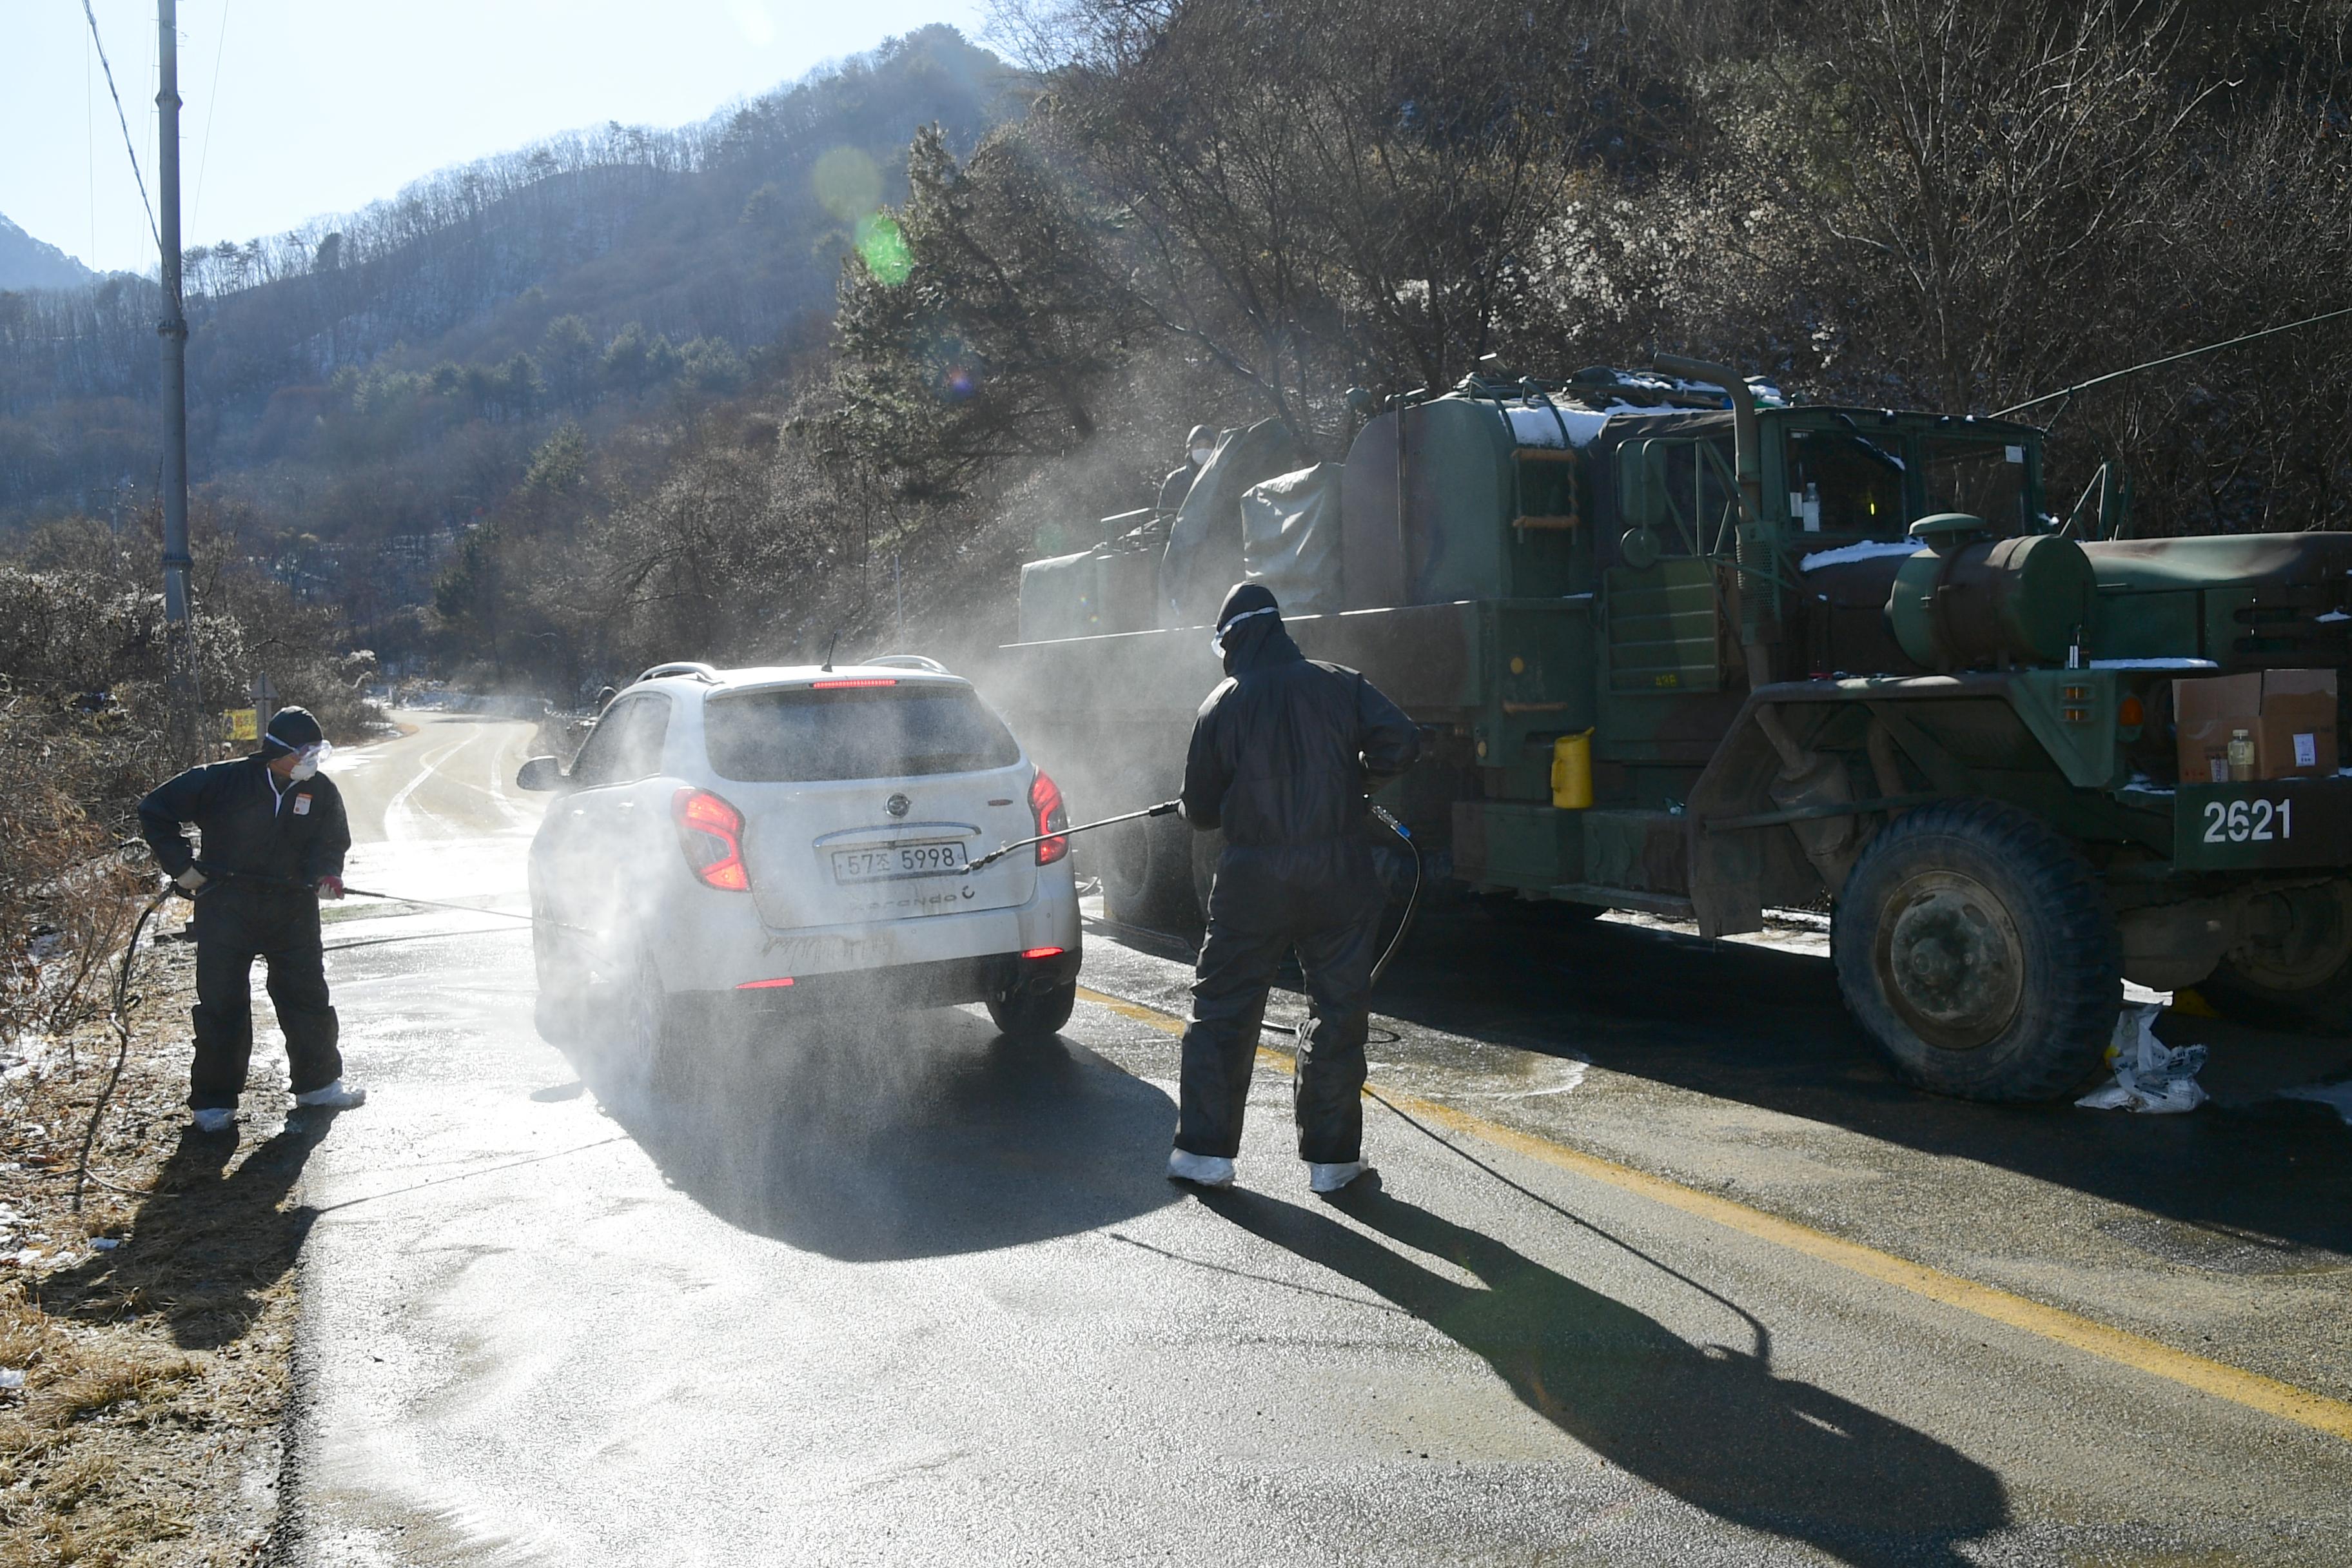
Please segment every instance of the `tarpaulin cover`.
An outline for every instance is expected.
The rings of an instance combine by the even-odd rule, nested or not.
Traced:
[[[1089,636],[1098,574],[1092,550],[1024,563],[1021,569],[1019,591],[1019,626],[1021,641],[1040,641]]]
[[[1341,488],[1345,464],[1328,462],[1280,475],[1252,487],[1241,498],[1244,576],[1271,590],[1286,616],[1334,613],[1345,608],[1341,581]]]
[[[1288,430],[1277,420],[1268,419],[1243,429],[1223,432],[1211,459],[1196,478],[1172,527],[1159,574],[1161,621],[1165,626],[1209,625],[1228,589],[1243,578],[1244,556],[1240,499],[1251,486],[1297,468],[1302,455]]]

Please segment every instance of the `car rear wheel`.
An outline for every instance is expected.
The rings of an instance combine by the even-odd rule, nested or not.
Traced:
[[[2089,866],[2074,847],[2039,820],[2001,802],[1966,799],[1916,808],[1883,829],[1866,848],[1838,900],[1831,944],[1846,1005],[1908,1081],[1937,1092],[1985,1100],[2046,1100],[2072,1090],[2101,1068],[2121,1004],[2121,942]]]
[[[599,1034],[606,1066],[623,1088],[636,1093],[660,1088],[676,1054],[677,1015],[650,954],[639,950],[615,977],[609,997],[597,997],[602,1025]]]
[[[1002,1034],[1019,1039],[1038,1039],[1053,1037],[1067,1023],[1074,1010],[1078,983],[1075,980],[1036,989],[1021,989],[990,997],[985,1004],[991,1017]]]
[[[560,1047],[583,1043],[589,1033],[591,1014],[587,995],[589,976],[574,952],[575,941],[541,913],[533,915],[532,943],[537,992],[534,1008],[534,1026],[544,1040]]]

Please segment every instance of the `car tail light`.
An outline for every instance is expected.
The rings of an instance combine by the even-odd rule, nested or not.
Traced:
[[[1036,847],[1036,864],[1042,867],[1062,860],[1068,853],[1068,839],[1059,832],[1067,826],[1067,817],[1061,792],[1052,779],[1041,768],[1034,776],[1029,795],[1038,835],[1055,835],[1044,837]]]
[[[1025,960],[1044,960],[1062,955],[1066,950],[1058,946],[1043,946],[1022,951],[1020,956]]]
[[[740,813],[722,798],[708,791],[683,787],[673,796],[673,815],[682,851],[691,870],[703,884],[720,890],[748,891],[751,886],[747,868],[741,858],[740,839],[744,821]]]
[[[796,984],[794,977],[786,976],[748,981],[737,984],[736,989],[763,989],[791,987]]]

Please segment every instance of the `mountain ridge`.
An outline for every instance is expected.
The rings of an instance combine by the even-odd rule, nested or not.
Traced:
[[[37,239],[5,215],[0,213],[0,290],[81,288],[98,280],[99,275],[57,247]]]

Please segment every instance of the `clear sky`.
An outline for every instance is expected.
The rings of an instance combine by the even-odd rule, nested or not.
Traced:
[[[608,120],[658,126],[680,124],[936,20],[980,37],[986,0],[900,0],[888,5],[827,0],[406,0],[365,5],[351,0],[179,0],[184,239],[189,246],[283,231],[317,214],[354,210],[434,169]],[[0,0],[0,215],[94,268],[152,270],[154,248],[79,0]],[[90,0],[152,195],[154,186],[154,0]]]

